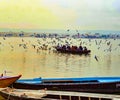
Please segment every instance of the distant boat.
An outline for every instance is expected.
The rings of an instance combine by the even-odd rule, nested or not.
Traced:
[[[70,50],[72,49],[68,50],[56,47],[55,48],[58,52],[63,53],[76,54],[81,54],[79,55],[84,54],[88,54],[92,51],[90,50],[80,50],[82,51],[78,50]]]
[[[23,89],[37,89],[35,90],[47,88],[47,90],[65,91],[71,91],[82,92],[86,92],[103,93],[120,93],[120,77],[88,77],[84,78],[45,78],[41,79],[43,78],[26,79],[21,79],[12,84],[12,85],[14,88]]]
[[[18,80],[21,76],[22,75],[17,75],[19,76],[0,76],[0,88],[4,88],[10,85],[14,82]]]
[[[43,100],[41,98],[47,95],[46,94],[44,91],[46,90],[27,90],[19,89],[5,88],[6,89],[1,89],[0,91],[0,95],[7,100]]]

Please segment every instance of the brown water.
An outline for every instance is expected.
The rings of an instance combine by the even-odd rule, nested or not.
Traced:
[[[54,39],[50,39],[30,38],[18,38],[14,37],[10,38],[2,38],[1,36],[0,41],[0,73],[2,73],[6,70],[8,75],[15,75],[22,74],[22,78],[47,77],[78,77],[99,76],[120,76],[120,40],[108,39],[90,39],[92,40],[86,39],[62,39],[58,40]],[[52,47],[56,45],[57,45],[57,43],[65,44],[67,42],[66,41],[74,45],[79,45],[81,42],[83,46],[87,46],[88,49],[91,49],[91,54],[87,56],[83,55],[63,54],[54,52]],[[43,44],[49,45],[48,46],[48,50],[42,50],[41,48]],[[95,58],[94,59],[95,54],[97,56],[98,60],[97,62]]]

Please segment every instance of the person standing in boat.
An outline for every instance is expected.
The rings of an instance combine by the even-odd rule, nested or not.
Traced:
[[[56,48],[59,49],[61,48],[58,42],[58,46],[57,44]]]
[[[72,50],[71,49],[70,45],[67,45],[66,50],[68,51]]]
[[[79,49],[79,51],[83,51],[83,48],[80,44]]]
[[[77,46],[72,46],[71,50],[74,51],[78,50],[77,49]]]
[[[66,45],[63,45],[62,48],[63,51],[66,51]]]
[[[85,45],[84,50],[85,51],[87,51],[87,47]]]

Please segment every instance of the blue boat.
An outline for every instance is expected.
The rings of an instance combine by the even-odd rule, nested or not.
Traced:
[[[24,89],[42,89],[47,88],[49,90],[53,90],[72,91],[87,92],[104,93],[120,93],[120,77],[91,77],[75,78],[43,78],[39,77],[41,78],[25,79],[20,79],[15,82],[12,86],[15,88]]]
[[[120,81],[120,77],[91,77],[77,78],[44,78],[39,77],[39,78],[25,79],[21,79],[17,80],[17,82],[22,83],[37,84],[49,82],[51,83],[54,82],[52,83],[59,82],[74,82],[74,83],[78,82],[82,83],[80,82],[94,82],[92,81],[97,82],[111,82]]]

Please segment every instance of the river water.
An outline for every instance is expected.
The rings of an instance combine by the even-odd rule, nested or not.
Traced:
[[[120,39],[72,39],[74,38],[57,39],[53,38],[53,39],[32,38],[28,37],[21,38],[17,37],[7,37],[5,38],[1,37],[0,40],[0,73],[4,73],[4,71],[8,72],[5,74],[10,75],[15,75],[22,74],[22,78],[28,78],[41,77],[45,78],[54,77],[80,77],[101,76],[120,76]],[[81,44],[91,50],[91,51],[90,55],[81,55],[65,54],[57,53],[54,49],[53,47],[59,43],[60,44],[67,44],[80,46],[78,45]],[[95,55],[97,57],[98,61],[95,59]],[[47,50],[44,48],[47,47]]]

